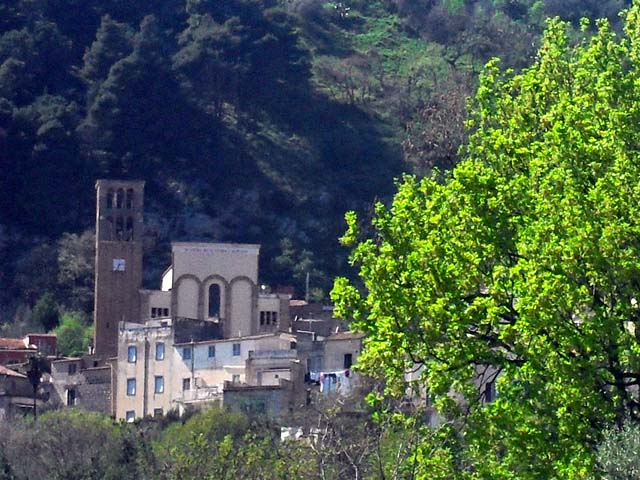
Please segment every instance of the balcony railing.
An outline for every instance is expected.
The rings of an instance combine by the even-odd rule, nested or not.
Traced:
[[[297,359],[297,352],[294,350],[264,350],[262,351],[249,351],[249,358],[256,359],[264,358],[283,359]]]
[[[182,401],[187,402],[200,402],[217,400],[222,398],[222,395],[218,386],[211,386],[209,387],[205,387],[195,388],[190,390],[184,391],[182,397]]]

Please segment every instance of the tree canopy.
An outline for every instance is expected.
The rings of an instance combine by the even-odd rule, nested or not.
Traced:
[[[588,22],[583,22],[583,39],[571,42],[568,25],[555,19],[549,23],[534,64],[519,74],[501,70],[497,60],[487,64],[470,108],[469,141],[461,162],[443,179],[435,175],[420,181],[408,176],[401,181],[391,206],[377,205],[372,238],[363,238],[356,215],[347,215],[349,228],[342,241],[355,247],[350,260],[359,267],[363,290],[343,278],[336,280],[333,294],[340,315],[355,317],[354,326],[369,334],[365,351],[360,358],[363,370],[373,375],[384,373],[387,393],[404,393],[406,373],[410,369],[422,366],[419,385],[426,388],[443,420],[437,430],[426,430],[416,454],[423,478],[586,478],[596,469],[594,452],[602,434],[610,425],[639,420],[640,352],[640,184],[640,108],[640,3],[635,2],[626,15],[625,31],[618,36],[603,19],[592,36],[587,35]],[[477,385],[496,380],[498,398],[492,402]]]

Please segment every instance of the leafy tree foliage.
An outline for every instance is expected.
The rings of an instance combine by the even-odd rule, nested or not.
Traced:
[[[226,412],[215,407],[193,417],[183,424],[176,423],[168,427],[153,447],[158,478],[171,479],[194,478],[217,479],[252,478],[261,479],[276,479],[305,478],[305,472],[309,470],[309,466],[301,448],[295,445],[281,445],[279,435],[274,434],[267,425],[252,427],[247,417]]]
[[[62,410],[44,414],[35,422],[26,420],[6,429],[0,442],[13,476],[17,480],[39,478],[46,478],[54,480],[117,479],[130,479],[137,478],[135,465],[132,461],[135,457],[135,450],[132,450],[131,436],[126,425],[114,425],[110,418],[94,413],[84,412],[80,410]]]
[[[52,294],[49,291],[39,298],[33,309],[33,321],[41,324],[45,331],[49,331],[55,328],[59,322],[59,311]]]
[[[597,450],[597,459],[599,469],[604,473],[602,477],[606,480],[634,480],[640,478],[640,465],[638,458],[635,454],[640,448],[640,427],[636,424],[629,423],[620,428],[618,427],[612,428],[605,432],[604,437]]]
[[[80,311],[88,313],[93,311],[94,272],[95,247],[95,236],[92,231],[86,231],[80,235],[64,233],[58,243],[58,295],[66,309]]]
[[[613,422],[638,421],[639,351],[638,279],[640,275],[640,218],[638,105],[639,100],[640,5],[634,4],[626,17],[625,36],[619,40],[605,20],[598,23],[596,35],[571,45],[566,23],[550,22],[535,63],[518,75],[501,72],[496,62],[490,63],[481,77],[469,120],[471,134],[464,159],[441,183],[434,177],[419,181],[406,176],[390,208],[378,205],[374,221],[375,237],[357,244],[351,258],[358,267],[367,292],[361,293],[344,279],[337,280],[334,292],[340,315],[355,317],[355,326],[368,333],[367,349],[360,360],[368,374],[385,373],[390,394],[405,392],[404,374],[411,367],[422,366],[420,384],[427,388],[444,420],[438,431],[424,431],[424,441],[416,453],[423,478],[584,478],[595,468],[594,450],[603,430]],[[354,246],[359,239],[357,218],[351,213],[345,242]],[[498,399],[490,403],[482,384],[497,381]]]
[[[70,312],[63,315],[59,325],[54,331],[57,336],[57,344],[58,350],[61,355],[72,356],[77,356],[86,353],[93,335],[92,327],[87,325],[85,318],[80,312]]]

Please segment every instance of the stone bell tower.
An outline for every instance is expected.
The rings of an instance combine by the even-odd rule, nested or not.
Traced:
[[[144,181],[98,180],[96,184],[97,198],[95,271],[94,346],[96,355],[105,358],[117,355],[118,326],[120,321],[133,322],[141,322],[139,291],[142,284],[142,249]]]

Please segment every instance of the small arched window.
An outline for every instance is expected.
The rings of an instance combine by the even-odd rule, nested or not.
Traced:
[[[131,217],[127,217],[126,221],[125,230],[125,240],[129,241],[133,240],[133,220]]]
[[[217,284],[213,284],[209,286],[208,299],[208,317],[219,317],[220,315],[221,295],[220,286]]]
[[[122,189],[118,189],[116,193],[116,208],[120,209],[123,208],[124,200],[124,190]]]
[[[106,207],[109,209],[113,208],[114,198],[114,191],[113,189],[109,189],[107,193],[106,200]]]
[[[126,193],[126,207],[127,209],[131,209],[133,208],[134,200],[134,190],[132,189],[128,189]]]
[[[119,216],[116,220],[116,240],[123,240],[124,234],[124,225],[123,218]]]

